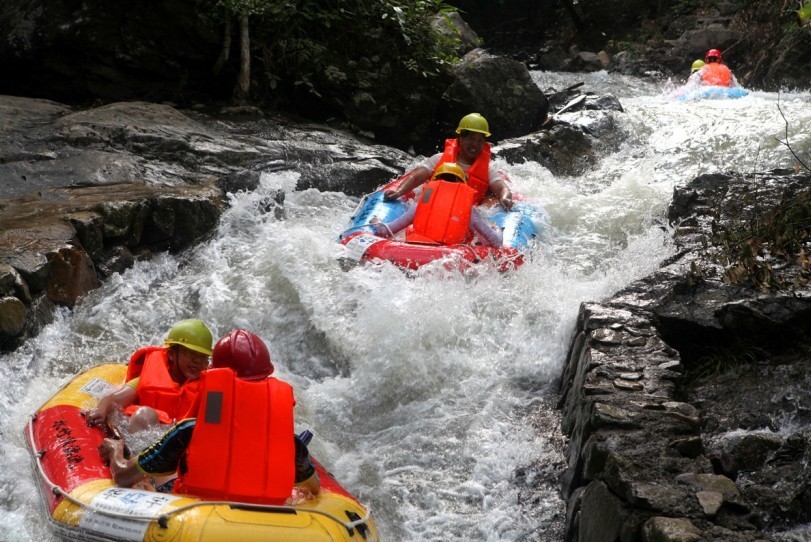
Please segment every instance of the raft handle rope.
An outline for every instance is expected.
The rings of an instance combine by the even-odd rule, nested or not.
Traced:
[[[355,219],[366,202],[369,197],[375,193],[371,193],[373,194],[368,194],[363,196],[356,207],[351,216],[350,219]]]
[[[350,227],[344,231],[340,234],[340,238],[343,239],[345,235],[351,232],[356,230],[360,230],[364,228],[368,228],[374,230],[374,225],[370,223],[368,224],[362,224]],[[393,236],[392,232],[386,224],[382,222],[378,223],[379,224],[387,229],[389,233]]]
[[[226,505],[235,508],[245,507],[247,503],[242,503],[230,501],[202,501],[185,505],[155,516],[134,516],[98,508],[87,502],[75,498],[51,480],[44,471],[41,459],[46,454],[46,450],[37,450],[34,454],[37,469],[43,481],[55,496],[60,496],[76,505],[98,514],[119,519],[134,521],[149,522],[156,521],[161,528],[168,528],[168,521],[172,515],[178,514],[190,509],[202,506],[209,506]],[[371,517],[371,507],[360,505],[366,510],[366,515],[358,520],[346,522],[331,513],[316,509],[281,505],[255,505],[251,504],[250,507],[255,510],[274,511],[291,513],[307,512],[324,516],[336,522],[344,527],[349,531],[368,522]],[[28,423],[28,436],[30,450],[36,450],[33,431],[33,423]],[[36,421],[37,415],[31,415],[31,422]]]
[[[369,198],[382,191],[383,190],[377,190],[377,191],[364,195],[351,215],[350,220],[354,220],[359,214]],[[374,234],[374,226],[370,223],[365,224],[361,224],[348,228],[339,235],[339,239],[343,239],[348,233],[365,228],[371,228]],[[380,224],[384,226],[388,231],[391,237],[395,236],[386,224],[381,222]]]

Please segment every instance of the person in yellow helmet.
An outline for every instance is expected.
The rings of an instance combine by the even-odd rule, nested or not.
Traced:
[[[292,386],[273,377],[274,368],[267,346],[259,336],[247,330],[237,329],[221,338],[213,348],[211,368],[200,377],[202,384],[198,402],[184,419],[172,426],[163,436],[140,452],[127,457],[125,446],[121,440],[106,438],[99,448],[101,455],[108,460],[115,485],[122,487],[130,487],[146,478],[152,478],[157,491],[196,495],[210,499],[236,501],[247,503],[280,505],[285,503],[294,485],[316,496],[320,491],[320,479],[309,456],[307,431],[298,436],[293,433],[295,401]],[[166,473],[177,473],[177,479],[165,480]],[[227,443],[221,439],[225,426],[229,435]],[[267,472],[266,476],[250,476],[263,469]],[[251,454],[236,453],[250,448]],[[256,424],[261,419],[267,423]]]
[[[212,333],[202,321],[195,319],[186,319],[175,324],[168,333],[163,346],[149,346],[138,349],[130,358],[125,385],[100,400],[96,408],[86,413],[86,420],[91,425],[109,422],[110,415],[120,406],[129,417],[128,431],[133,432],[163,424],[169,424],[183,417],[196,400],[198,391],[198,380],[202,371],[207,368],[212,350]]]
[[[475,203],[479,204],[489,192],[494,194],[505,209],[510,210],[513,205],[512,194],[506,180],[506,176],[493,166],[491,159],[490,145],[485,139],[491,135],[487,121],[480,113],[470,113],[461,119],[456,130],[457,137],[446,140],[443,152],[435,154],[422,162],[405,176],[396,189],[386,191],[383,198],[388,201],[398,199],[424,183],[431,178],[439,165],[443,163],[455,163],[462,167],[468,178],[467,184],[475,191]]]
[[[692,74],[704,67],[705,63],[702,59],[697,59],[692,63],[691,68],[691,74]]]
[[[475,192],[468,184],[468,177],[461,166],[452,162],[444,162],[438,165],[431,179],[425,186],[416,206],[412,207],[403,215],[388,223],[382,223],[374,217],[370,222],[376,234],[385,237],[391,237],[407,227],[405,238],[406,242],[450,245],[463,243],[468,237],[469,232],[475,233],[485,244],[498,248],[504,243],[501,231],[493,228],[481,216],[475,206]]]

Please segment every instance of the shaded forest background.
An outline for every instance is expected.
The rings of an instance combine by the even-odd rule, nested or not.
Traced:
[[[687,30],[719,20],[733,37],[717,44],[745,87],[772,89],[784,86],[811,87],[811,28],[797,17],[800,0],[425,0],[413,1],[389,0],[145,0],[136,4],[103,0],[5,0],[0,7],[0,94],[44,98],[83,107],[124,100],[167,102],[179,107],[246,106],[298,115],[308,120],[329,123],[364,133],[374,133],[380,142],[405,148],[409,142],[397,136],[403,127],[436,115],[440,103],[454,79],[454,66],[476,45],[494,53],[519,60],[533,68],[559,69],[557,64],[537,60],[562,58],[574,51],[602,51],[611,57],[623,52],[636,62],[607,68],[654,76],[683,75],[698,52],[674,45]],[[450,15],[459,11],[463,23]],[[575,64],[560,69],[579,69]]]

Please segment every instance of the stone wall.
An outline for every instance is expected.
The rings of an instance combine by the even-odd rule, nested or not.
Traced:
[[[801,540],[778,534],[809,521],[811,439],[808,388],[801,377],[811,364],[807,338],[811,298],[805,277],[808,273],[804,256],[784,259],[768,253],[768,239],[761,240],[766,248],[763,263],[779,273],[786,288],[766,290],[747,281],[732,281],[722,265],[723,240],[758,217],[764,221],[774,210],[806,204],[811,188],[811,176],[776,172],[745,178],[725,175],[706,175],[675,191],[669,216],[680,252],[656,273],[628,286],[607,302],[582,304],[561,382],[562,425],[569,438],[568,466],[561,485],[567,503],[567,541],[645,542]],[[722,353],[708,371],[706,361],[714,351]]]

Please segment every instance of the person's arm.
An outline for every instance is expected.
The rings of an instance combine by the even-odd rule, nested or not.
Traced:
[[[504,209],[509,210],[513,207],[512,193],[507,183],[504,179],[500,178],[490,185],[490,189],[498,198],[500,203]]]
[[[699,86],[703,85],[703,73],[704,67],[703,67],[696,72],[691,77],[695,76],[697,83]]]
[[[194,418],[182,420],[176,424],[156,442],[135,456],[125,459],[124,444],[123,440],[106,439],[99,448],[102,456],[109,460],[111,473],[117,486],[128,487],[148,476],[157,476],[171,474],[176,471],[191,439],[196,422]]]
[[[384,223],[376,222],[372,224],[376,234],[382,237],[388,237],[396,235],[400,231],[412,223],[416,212],[416,206],[412,207],[405,213],[396,219],[388,223]]]
[[[108,438],[102,442],[99,448],[101,455],[109,461],[111,473],[116,486],[123,487],[129,487],[147,476],[138,468],[136,455],[125,459],[124,449],[125,445],[123,440],[119,440]]]
[[[311,461],[307,446],[294,434],[295,450],[295,486],[303,488],[307,490],[313,495],[317,495],[320,491],[320,480],[316,470]]]
[[[134,403],[137,395],[137,388],[126,384],[114,392],[102,398],[94,409],[90,410],[86,415],[86,420],[89,425],[98,425],[103,424],[116,405],[119,405],[124,408]]]
[[[731,82],[730,87],[733,88],[742,88],[738,81],[737,80],[734,74],[731,74]]]
[[[500,248],[503,243],[503,236],[501,231],[493,228],[481,215],[475,207],[472,208],[470,225],[474,232],[480,236],[487,244],[496,248]]]
[[[432,171],[422,166],[419,166],[408,173],[404,179],[400,183],[396,189],[392,190],[386,190],[384,193],[384,201],[388,201],[395,200],[403,196],[422,184],[430,177]]]

